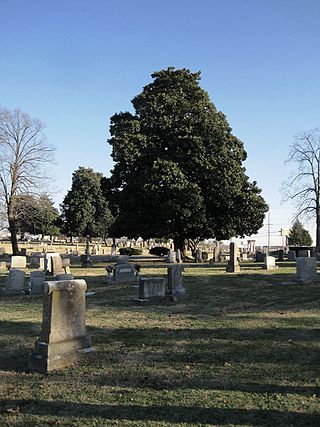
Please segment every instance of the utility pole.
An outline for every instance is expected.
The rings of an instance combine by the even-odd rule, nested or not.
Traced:
[[[270,248],[270,208],[269,206],[268,215],[268,221],[267,225],[268,227],[268,234],[267,232],[268,236],[267,255],[269,254]]]

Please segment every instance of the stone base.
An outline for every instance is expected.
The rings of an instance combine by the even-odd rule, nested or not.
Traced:
[[[94,355],[96,350],[91,345],[91,339],[87,337],[81,337],[73,340],[48,344],[40,341],[36,341],[34,350],[29,356],[28,366],[30,371],[46,372],[61,369],[81,361],[86,360]]]

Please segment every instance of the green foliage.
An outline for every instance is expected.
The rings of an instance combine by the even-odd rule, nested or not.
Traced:
[[[132,248],[128,247],[130,248],[120,248],[119,251],[120,255],[129,255],[127,256],[136,255],[142,255],[142,249],[140,248]]]
[[[89,168],[81,167],[73,173],[72,184],[71,188],[65,197],[61,206],[62,213],[61,218],[63,222],[65,231],[68,235],[75,236],[97,236],[105,238],[107,236],[108,230],[113,221],[113,217],[109,209],[107,201],[103,194],[101,186],[102,178],[102,174],[95,172]]]
[[[300,246],[311,246],[313,242],[310,233],[305,229],[304,229],[303,225],[299,220],[295,221],[290,231],[288,238],[288,243],[289,245]]]
[[[40,196],[26,195],[20,195],[15,198],[15,203],[14,214],[16,222],[17,231],[21,234],[28,233],[54,236],[52,235],[58,235],[60,231],[58,224],[59,211],[53,206],[53,202],[47,194],[41,194]]]
[[[119,236],[126,235],[130,237],[167,237],[184,242],[183,238],[214,237],[218,239],[248,235],[257,232],[262,225],[267,206],[255,182],[249,182],[242,163],[247,158],[242,142],[231,133],[231,129],[223,113],[217,111],[206,92],[199,85],[200,73],[192,73],[187,69],[177,70],[169,68],[152,74],[154,81],[145,87],[142,93],[133,99],[134,115],[127,112],[116,114],[112,117],[110,126],[112,154],[115,164],[111,178],[105,181],[105,187],[109,194],[116,220],[113,232]]]

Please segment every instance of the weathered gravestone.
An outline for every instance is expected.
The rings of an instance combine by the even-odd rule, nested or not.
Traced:
[[[68,280],[66,281],[59,281],[45,282],[44,289],[43,315],[41,336],[39,340],[35,342],[35,346],[33,351],[29,357],[29,369],[33,371],[45,372],[63,368],[77,362],[88,358],[95,351],[91,346],[91,339],[86,335],[85,312],[85,292],[88,284],[83,280]]]
[[[152,300],[156,299],[163,298],[166,296],[166,279],[161,277],[147,277],[145,278],[140,278],[139,285],[139,299],[143,299]]]
[[[181,263],[182,261],[181,253],[180,249],[177,249],[176,252],[176,261],[177,263]]]
[[[136,280],[138,280],[138,276],[136,275],[136,271],[134,266],[129,263],[129,259],[128,256],[124,255],[120,255],[117,260],[117,264],[114,269],[113,276],[113,280],[119,282],[128,282]]]
[[[167,291],[167,295],[168,295],[175,301],[186,297],[187,295],[182,283],[182,272],[184,271],[184,267],[182,265],[178,265],[176,266],[172,266],[168,267],[167,272],[168,286]]]
[[[31,294],[42,294],[43,292],[43,287],[45,280],[45,275],[44,271],[34,271],[30,273],[29,283]]]
[[[0,269],[6,269],[7,268],[7,264],[6,261],[0,261]]]
[[[297,258],[296,259],[296,278],[299,283],[304,284],[308,284],[316,281],[317,279],[317,261],[315,258],[311,257],[299,257]]]
[[[72,280],[74,279],[74,276],[72,274],[66,273],[60,273],[62,274],[57,274],[56,277],[57,281]]]
[[[26,260],[27,262],[26,256],[13,256],[11,257],[10,268],[15,269],[25,269],[26,267]]]
[[[284,261],[284,251],[283,249],[279,249],[278,252],[278,260],[280,261]]]
[[[171,263],[176,263],[177,261],[176,257],[176,253],[175,251],[171,251],[171,249],[168,253],[167,258],[168,262]]]
[[[220,262],[221,260],[221,253],[220,242],[218,241],[216,241],[215,245],[216,245],[214,249],[213,256],[213,260],[216,264],[216,262]]]
[[[19,293],[23,292],[24,288],[25,272],[21,270],[15,268],[11,268],[9,272],[8,281],[8,283],[6,289],[7,292],[15,292]]]
[[[52,272],[52,265],[51,258],[58,257],[60,258],[60,254],[59,253],[49,252],[45,254],[44,263],[44,270],[49,274],[53,275]]]
[[[56,257],[51,257],[51,274],[54,276],[64,273],[64,270],[62,266],[62,260],[60,256],[54,256]]]
[[[266,256],[265,259],[265,269],[270,270],[277,269],[278,267],[275,262],[275,257],[270,256]]]
[[[226,271],[227,272],[233,273],[240,272],[240,266],[238,260],[238,252],[239,254],[238,246],[236,242],[231,242],[230,245],[230,258],[227,266]]]

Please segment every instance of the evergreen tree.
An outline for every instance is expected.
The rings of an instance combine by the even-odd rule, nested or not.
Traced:
[[[309,232],[305,229],[304,229],[303,225],[300,221],[296,220],[293,225],[290,231],[288,238],[288,244],[294,246],[311,246],[313,242]]]
[[[169,68],[152,74],[154,81],[145,87],[140,95],[132,99],[135,115],[128,112],[116,114],[111,118],[109,143],[112,147],[112,156],[115,163],[111,178],[106,181],[116,219],[114,230],[115,235],[174,238],[175,247],[184,251],[185,238],[215,237],[219,240],[256,233],[262,225],[267,206],[255,182],[250,183],[242,164],[247,156],[241,141],[232,134],[231,129],[223,113],[217,111],[206,92],[199,85],[200,73],[193,73],[185,69],[177,70]]]
[[[71,236],[82,236],[99,237],[106,238],[108,230],[113,221],[113,217],[108,206],[108,203],[103,194],[101,186],[103,176],[89,168],[81,167],[73,173],[72,184],[71,188],[65,197],[61,206],[62,213],[61,218],[64,225],[64,231]]]

